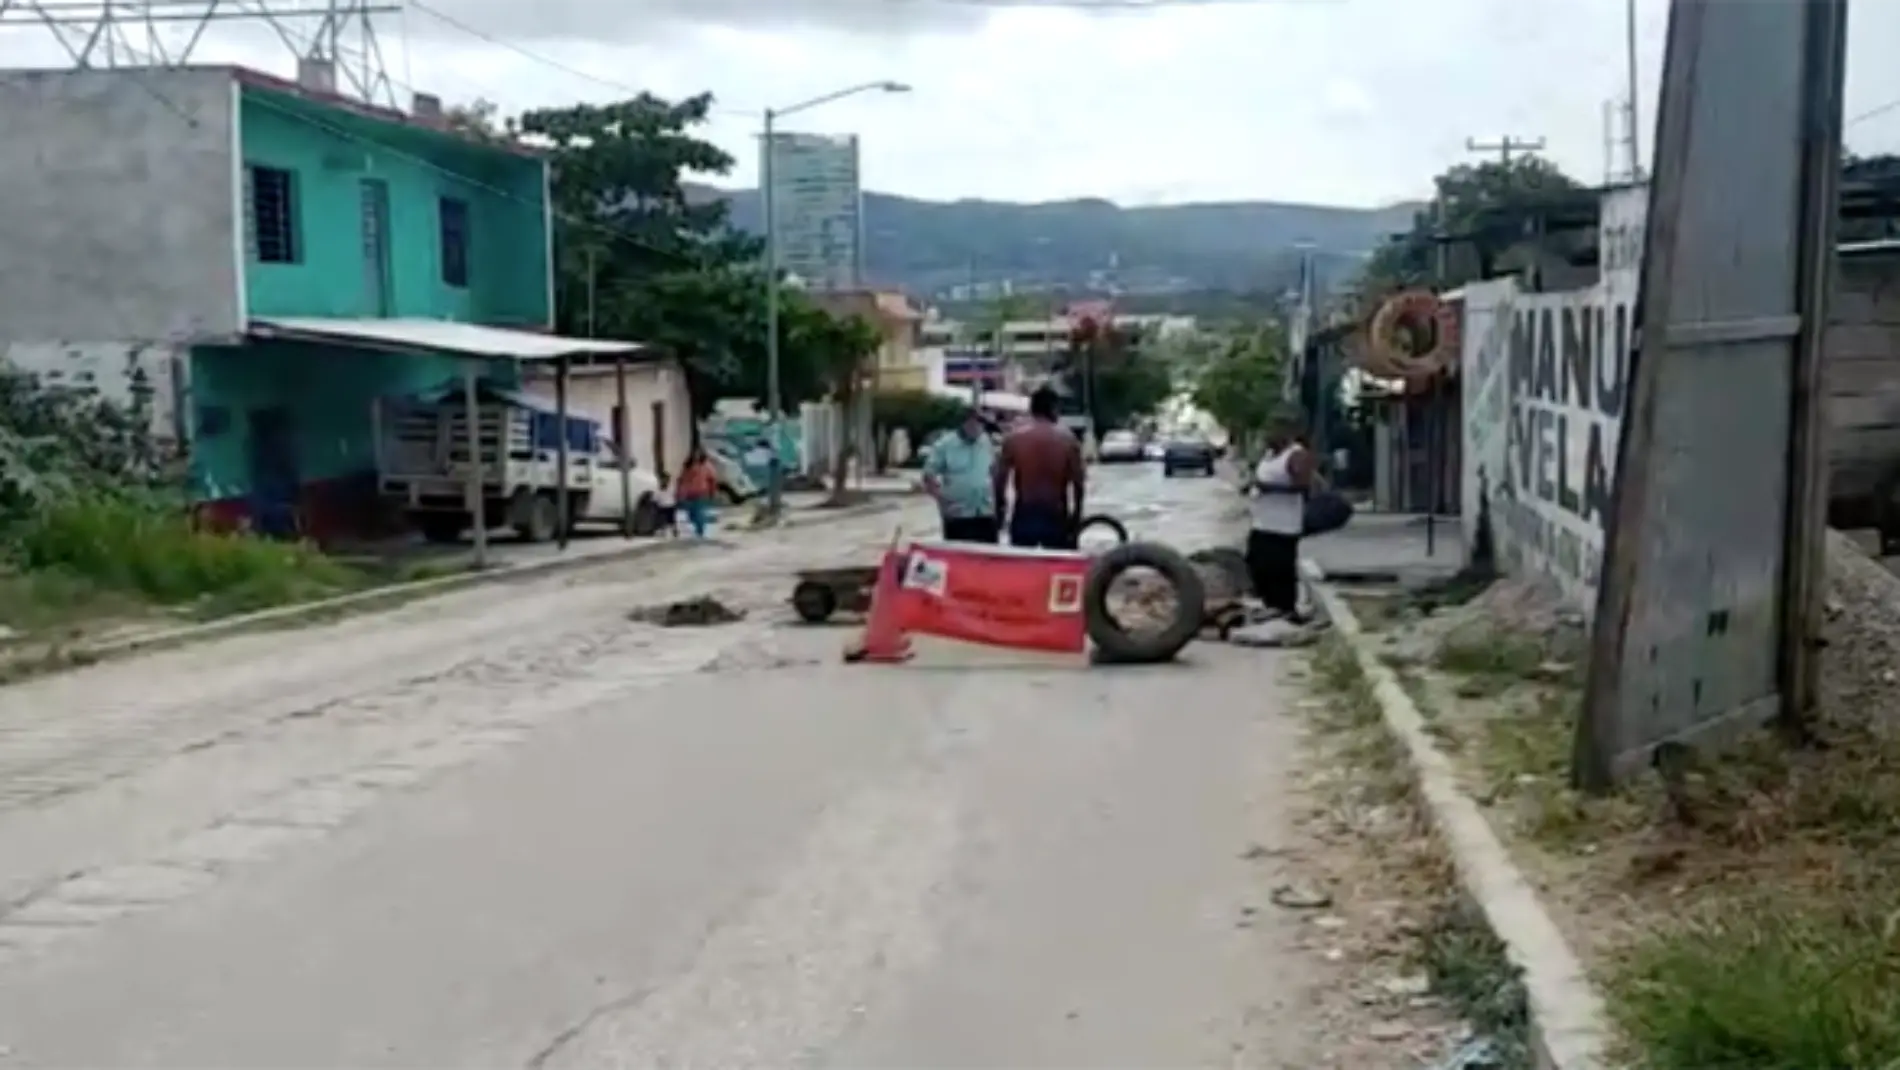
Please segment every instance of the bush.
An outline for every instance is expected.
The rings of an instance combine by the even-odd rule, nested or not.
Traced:
[[[907,434],[914,452],[932,432],[952,428],[960,423],[968,402],[920,391],[902,391],[879,394],[873,399],[873,421],[886,432],[902,428]]]
[[[220,534],[199,530],[182,508],[161,499],[133,494],[90,493],[71,496],[16,520],[5,532],[5,545],[16,565],[29,573],[44,571],[77,577],[104,591],[132,593],[165,606],[208,601],[227,611],[278,604],[357,586],[361,576],[306,545],[281,543],[239,534]]]

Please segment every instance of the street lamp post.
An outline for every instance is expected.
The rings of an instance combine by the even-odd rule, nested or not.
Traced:
[[[768,512],[774,519],[781,515],[784,475],[780,450],[782,417],[779,328],[779,264],[774,180],[775,124],[778,119],[848,97],[870,92],[897,93],[908,92],[910,87],[894,81],[878,81],[851,86],[783,108],[764,110],[761,150],[760,178],[765,233],[767,277],[766,285],[767,377],[768,426],[771,433],[768,499]]]

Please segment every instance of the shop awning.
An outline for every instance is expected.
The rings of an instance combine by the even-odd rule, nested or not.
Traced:
[[[549,334],[430,319],[361,319],[302,317],[252,318],[246,333],[256,338],[369,348],[399,352],[448,354],[456,356],[536,362],[552,361],[562,357],[619,356],[658,359],[660,350],[642,342],[572,338]]]

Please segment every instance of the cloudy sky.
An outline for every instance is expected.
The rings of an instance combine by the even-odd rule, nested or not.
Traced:
[[[740,160],[732,182],[752,182],[757,112],[868,80],[894,79],[915,87],[909,94],[848,99],[787,120],[785,128],[862,134],[868,187],[918,196],[1029,199],[1104,196],[1128,204],[1247,198],[1368,206],[1423,194],[1433,173],[1468,157],[1466,138],[1543,137],[1549,153],[1581,179],[1604,176],[1603,104],[1624,88],[1624,0],[1057,0],[1039,5],[1029,0],[428,0],[376,20],[391,79],[456,101],[486,96],[508,110],[621,96],[636,88],[676,95],[711,89],[722,111],[707,133]],[[1900,70],[1882,62],[1900,36],[1900,2],[1860,0],[1854,6],[1847,110],[1856,117],[1900,98]],[[291,52],[266,28],[224,22],[197,48],[197,61],[243,63],[286,74],[295,69]],[[1639,0],[1639,58],[1645,151],[1663,35],[1666,0]],[[58,65],[63,54],[46,29],[0,27],[0,64]],[[1852,124],[1849,143],[1859,151],[1900,150],[1900,105]],[[314,5],[318,0],[271,0],[281,7]]]

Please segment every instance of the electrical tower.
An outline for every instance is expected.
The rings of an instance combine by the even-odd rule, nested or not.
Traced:
[[[1544,138],[1522,139],[1507,135],[1495,142],[1481,142],[1474,138],[1468,138],[1466,144],[1467,151],[1475,153],[1497,152],[1500,156],[1500,162],[1508,166],[1513,153],[1518,151],[1539,152],[1547,146]]]
[[[188,65],[214,24],[242,21],[268,25],[299,62],[328,63],[338,78],[336,89],[369,102],[395,105],[394,86],[388,76],[373,16],[401,11],[397,5],[377,0],[0,0],[0,29],[30,26],[45,29],[58,42],[76,68],[176,67]]]

